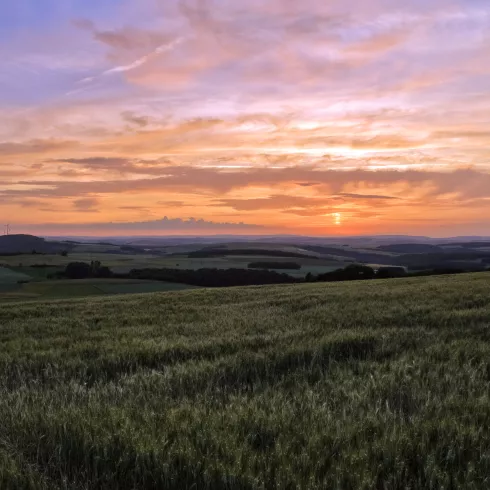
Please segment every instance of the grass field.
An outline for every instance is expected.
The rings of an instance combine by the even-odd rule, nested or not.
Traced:
[[[120,279],[85,279],[81,280],[62,280],[36,281],[21,285],[15,284],[5,284],[0,289],[0,302],[53,299],[76,298],[94,296],[124,294],[134,294],[154,292],[162,292],[179,291],[191,289],[196,289],[196,287],[183,284],[172,283],[131,279],[126,280]]]
[[[20,289],[22,286],[18,283],[23,281],[27,281],[31,279],[31,277],[27,275],[20,272],[15,271],[8,268],[0,267],[0,299],[3,293],[12,291]]]
[[[490,489],[490,273],[453,276],[327,284],[199,290],[170,294],[154,294],[0,305],[0,488],[5,489],[343,489]]]
[[[59,255],[33,255],[11,256],[0,256],[0,263],[26,274],[40,276],[60,270],[69,263],[78,261],[89,263],[95,260],[101,261],[103,265],[110,267],[114,273],[128,273],[131,269],[154,268],[195,269],[208,268],[228,269],[233,268],[247,268],[250,262],[265,261],[271,261],[271,256],[234,256],[203,258],[190,258],[184,255],[180,256],[165,256],[136,254],[132,255],[101,253],[71,253],[66,257]],[[272,259],[276,262],[289,262],[293,261],[301,265],[302,269],[298,271],[290,271],[291,275],[298,277],[304,277],[307,273],[320,274],[344,267],[347,263],[329,260],[321,260],[313,258],[279,258]],[[50,268],[32,268],[30,265],[47,264]],[[285,270],[278,270],[279,273]]]
[[[21,281],[28,280],[31,278],[24,273],[15,271],[8,268],[0,267],[0,283],[10,284],[14,283],[15,284]]]

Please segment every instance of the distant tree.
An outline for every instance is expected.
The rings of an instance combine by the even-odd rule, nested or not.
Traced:
[[[97,275],[93,277],[104,278],[109,278],[113,276],[113,274],[110,268],[106,266],[100,266],[97,271]]]
[[[99,261],[92,261],[90,264],[82,262],[71,262],[66,266],[65,270],[61,275],[70,279],[102,278],[108,278],[113,276],[113,274],[109,267],[104,266],[103,267]]]
[[[101,267],[101,262],[99,261],[91,261],[90,268],[91,266],[91,272],[93,277],[97,277],[98,276],[98,272]]]
[[[80,262],[71,262],[66,266],[64,274],[66,278],[73,279],[83,279],[87,278],[92,277],[92,269],[90,265],[86,263]]]
[[[390,278],[403,277],[407,275],[406,270],[402,267],[380,267],[376,273],[376,277],[381,279],[386,278]]]
[[[348,266],[344,269],[347,276],[351,279],[371,279],[375,277],[375,272],[373,268],[365,265],[357,264],[352,264]]]
[[[368,266],[360,264],[349,264],[346,268],[337,270],[323,274],[318,275],[317,278],[318,281],[339,281],[362,280],[372,279],[376,277],[374,269]]]
[[[64,257],[67,257],[68,255],[68,251],[64,250],[63,250],[60,255]]]

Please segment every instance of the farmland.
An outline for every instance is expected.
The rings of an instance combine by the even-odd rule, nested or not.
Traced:
[[[451,488],[488,489],[490,482],[490,274],[480,274],[342,283],[220,289],[65,300],[0,304],[0,489],[323,489],[432,489]]]
[[[182,284],[177,284],[158,281],[110,279],[53,280],[45,280],[43,273],[44,269],[26,269],[31,274],[31,270],[38,272],[32,276],[4,268],[0,268],[0,302],[71,298],[121,294],[133,294],[155,292],[179,291],[189,289],[195,289],[195,287]],[[22,281],[21,285],[17,281]]]
[[[266,261],[271,259],[267,255],[245,256],[233,256],[205,258],[193,258],[183,254],[170,255],[138,254],[115,254],[98,252],[84,253],[73,253],[66,257],[51,254],[39,255],[0,256],[0,264],[10,267],[23,268],[41,264],[53,267],[60,267],[65,266],[71,262],[84,262],[89,263],[97,259],[116,273],[128,273],[131,269],[146,268],[168,268],[185,269],[218,268],[222,269],[235,268],[247,268],[249,262],[260,260]],[[294,259],[302,265],[302,272],[298,275],[303,277],[308,272],[316,271],[316,273],[328,272],[342,266],[342,262],[330,260],[321,260],[314,258]],[[290,262],[292,258],[280,258],[274,261]]]

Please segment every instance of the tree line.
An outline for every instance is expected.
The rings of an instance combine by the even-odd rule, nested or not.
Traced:
[[[361,280],[371,280],[393,278],[453,274],[468,272],[462,269],[446,268],[415,272],[408,272],[402,267],[381,267],[376,270],[369,266],[360,264],[351,264],[344,268],[321,274],[316,275],[308,273],[304,279],[290,276],[286,273],[281,273],[266,269],[243,269],[235,268],[227,269],[203,268],[195,270],[187,269],[151,268],[134,269],[127,273],[113,273],[109,267],[104,266],[98,261],[94,261],[89,264],[81,262],[73,262],[67,265],[64,271],[54,274],[51,278],[83,279],[94,278],[103,278],[152,280],[192,285],[206,287],[221,287],[261,285],[285,284],[311,282],[331,282]]]

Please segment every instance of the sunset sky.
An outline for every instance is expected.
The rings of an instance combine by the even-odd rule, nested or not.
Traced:
[[[57,235],[260,234],[287,233],[313,235],[410,234],[435,236],[490,235],[490,0],[0,0],[0,218],[16,232]]]

